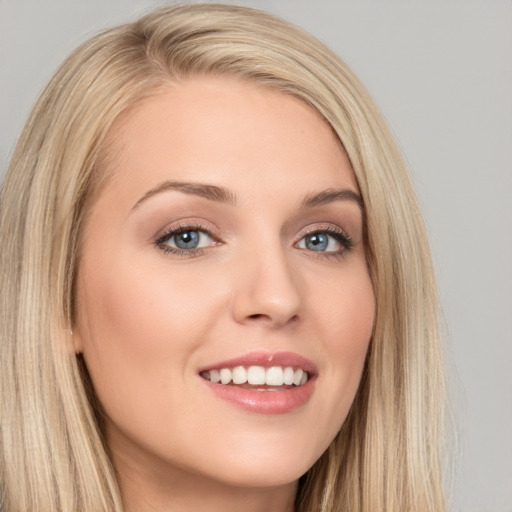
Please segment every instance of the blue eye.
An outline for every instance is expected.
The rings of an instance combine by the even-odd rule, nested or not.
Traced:
[[[192,227],[188,228],[180,227],[172,229],[160,238],[156,243],[156,245],[166,252],[173,252],[178,254],[182,254],[186,253],[193,254],[199,250],[215,245],[215,242],[208,232],[204,230]]]
[[[315,251],[325,251],[328,249],[330,240],[327,234],[321,233],[316,233],[305,237],[305,246],[309,249]]]
[[[177,248],[184,249],[193,249],[197,248],[200,242],[200,232],[196,231],[186,231],[173,235],[169,240],[173,241]]]
[[[300,239],[297,245],[298,248],[321,253],[321,252],[328,253],[340,254],[352,247],[352,243],[348,236],[341,232],[324,230],[310,233]]]

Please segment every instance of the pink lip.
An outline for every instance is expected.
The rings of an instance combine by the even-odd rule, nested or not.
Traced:
[[[310,361],[296,354],[287,352],[273,353],[252,353],[236,358],[209,365],[199,370],[199,374],[210,369],[229,368],[237,366],[248,366],[255,365],[267,367],[276,366],[290,366],[303,369],[308,372],[309,377],[307,382],[301,386],[290,386],[282,390],[268,391],[261,391],[242,388],[237,386],[217,384],[201,378],[202,380],[216,396],[230,403],[235,406],[250,412],[269,415],[289,413],[306,403],[313,393],[318,372],[316,366]]]

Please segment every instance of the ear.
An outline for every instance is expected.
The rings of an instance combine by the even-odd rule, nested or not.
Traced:
[[[70,341],[69,345],[72,349],[76,355],[80,354],[83,352],[83,348],[82,337],[80,333],[79,329],[68,329],[68,334]]]

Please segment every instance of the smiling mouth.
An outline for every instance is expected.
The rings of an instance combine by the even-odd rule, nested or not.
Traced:
[[[227,360],[221,361],[199,369],[198,375],[215,396],[235,406],[251,413],[269,415],[290,413],[305,405],[313,395],[318,374],[318,369],[314,363],[300,355],[290,352],[252,352]]]
[[[200,373],[202,378],[213,383],[228,386],[238,386],[245,389],[250,389],[254,391],[274,391],[303,386],[308,381],[309,375],[304,369],[290,366],[276,366],[266,367],[254,365],[252,366],[240,366],[211,369]]]

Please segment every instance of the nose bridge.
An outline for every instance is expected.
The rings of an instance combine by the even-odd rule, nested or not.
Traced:
[[[284,325],[298,316],[301,303],[301,297],[299,287],[299,277],[293,270],[287,248],[283,245],[278,235],[274,237],[267,237],[255,246],[251,244],[245,247],[240,256],[240,269],[239,278],[237,282],[233,308],[235,319],[240,323],[256,321],[278,327]]]

